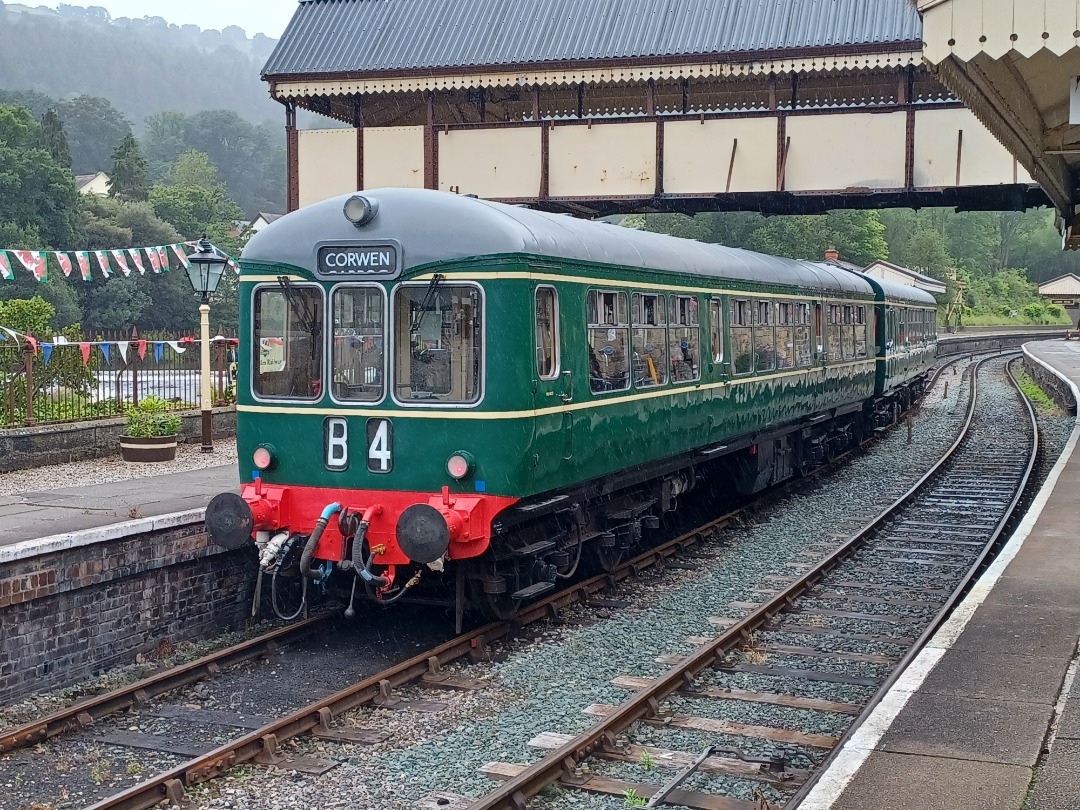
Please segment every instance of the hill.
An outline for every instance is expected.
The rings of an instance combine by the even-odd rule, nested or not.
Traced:
[[[277,41],[259,33],[250,39],[242,28],[231,26],[221,31],[203,29],[193,25],[176,26],[159,17],[111,19],[105,8],[61,5],[59,10],[0,3],[0,88],[19,91],[34,91],[61,100],[83,95],[108,98],[141,133],[146,116],[171,110],[196,111],[228,108],[252,123],[283,122],[282,108],[270,99],[258,74]]]

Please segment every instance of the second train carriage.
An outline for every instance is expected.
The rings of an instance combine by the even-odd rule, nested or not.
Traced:
[[[208,528],[219,543],[237,546],[254,533],[266,571],[298,566],[304,577],[355,584],[377,601],[393,602],[427,579],[450,579],[457,604],[484,603],[496,613],[549,590],[573,571],[587,546],[603,565],[612,565],[705,479],[751,493],[827,459],[907,406],[920,391],[933,354],[934,299],[922,291],[886,284],[826,263],[795,261],[432,191],[387,189],[328,200],[286,216],[252,238],[241,259],[241,322],[252,348],[240,359],[237,392],[242,495],[220,495],[207,511]]]

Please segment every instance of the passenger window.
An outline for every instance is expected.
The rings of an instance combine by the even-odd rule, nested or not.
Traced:
[[[777,369],[789,369],[794,367],[795,363],[794,332],[794,305],[789,302],[781,302],[776,305],[777,310],[776,341],[776,347]]]
[[[665,302],[664,297],[656,294],[634,293],[632,297],[633,349],[633,376],[635,385],[640,388],[650,387],[663,384],[667,382],[667,367],[665,329],[666,323]]]
[[[844,360],[850,360],[855,358],[855,335],[853,305],[843,305],[842,312],[842,355]]]
[[[752,373],[754,369],[752,315],[749,301],[732,299],[730,303],[730,321],[733,374],[738,375]]]
[[[773,370],[776,366],[775,336],[774,332],[775,320],[774,311],[775,304],[770,301],[756,301],[755,306],[756,314],[754,326],[754,340],[755,370],[759,372]]]
[[[840,305],[828,305],[827,341],[827,357],[830,362],[838,362],[842,360],[841,336],[842,318],[842,310]]]
[[[337,400],[376,402],[384,397],[384,293],[380,287],[349,287],[335,289],[332,300],[334,335],[331,353],[333,373],[333,395]]]
[[[722,363],[723,359],[723,333],[722,310],[722,302],[715,298],[710,301],[710,321],[712,358],[714,363]]]
[[[629,360],[628,356],[629,332],[627,298],[626,293],[600,290],[589,290],[587,298],[590,388],[594,393],[629,389]]]
[[[794,337],[794,350],[797,367],[809,367],[812,363],[812,351],[810,321],[810,303],[800,302],[794,305],[795,316]]]
[[[418,400],[458,403],[479,402],[482,385],[482,307],[481,290],[470,285],[438,284],[438,277],[429,284],[402,286],[394,296],[394,354],[395,396],[410,404]]]
[[[553,287],[541,286],[536,289],[534,310],[537,368],[538,378],[549,380],[559,376],[559,347],[557,293]]]
[[[908,339],[908,333],[907,329],[908,313],[906,309],[898,309],[898,315],[899,331],[897,341],[897,348],[904,349],[907,347]]]
[[[856,357],[863,358],[867,356],[867,327],[866,308],[863,304],[856,308],[855,345]]]
[[[671,296],[671,325],[669,329],[670,357],[673,381],[677,382],[698,380],[700,376],[700,359],[698,305],[697,298],[693,296]]]
[[[321,289],[312,286],[289,285],[283,287],[263,288],[256,291],[253,306],[253,347],[255,354],[252,364],[257,371],[253,376],[253,387],[255,395],[270,398],[315,400],[322,395],[322,365],[324,346],[324,303]]]

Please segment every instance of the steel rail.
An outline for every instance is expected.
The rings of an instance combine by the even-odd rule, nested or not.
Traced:
[[[977,373],[980,366],[992,358],[985,358],[971,368],[971,388],[965,420],[959,435],[939,461],[896,501],[820,562],[764,604],[734,624],[710,642],[684,658],[667,672],[636,692],[601,720],[471,805],[469,810],[525,810],[528,800],[549,785],[563,778],[572,785],[578,765],[634,723],[649,716],[656,715],[660,702],[678,690],[692,684],[697,674],[721,661],[726,653],[748,638],[756,630],[766,625],[788,605],[815,585],[821,578],[860,548],[879,526],[903,507],[929,484],[953,457],[964,442],[973,421],[977,396]]]
[[[87,726],[100,719],[140,705],[153,698],[212,676],[222,669],[262,655],[279,644],[291,643],[309,634],[330,617],[330,614],[322,614],[292,625],[280,628],[257,637],[209,654],[194,661],[152,674],[140,680],[105,694],[83,700],[14,729],[0,731],[0,755],[36,744],[73,730]]]
[[[1026,490],[1035,466],[1040,447],[1037,420],[1031,403],[1023,393],[1011,369],[1007,365],[1007,373],[1026,409],[1032,430],[1032,444],[1029,459],[1014,496],[1006,508],[1003,516],[994,529],[989,540],[942,607],[905,655],[901,659],[864,708],[831,750],[800,788],[785,804],[785,809],[794,810],[807,797],[822,775],[851,738],[877,707],[906,670],[949,617],[956,606],[967,593],[987,563],[987,559],[994,550],[1015,513]]]

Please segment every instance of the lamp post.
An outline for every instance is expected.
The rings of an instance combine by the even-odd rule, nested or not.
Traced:
[[[202,452],[213,453],[212,422],[213,395],[210,361],[209,298],[215,291],[222,277],[228,259],[217,253],[204,234],[197,244],[195,252],[188,255],[188,265],[186,269],[192,287],[200,299],[201,397],[201,422]]]

